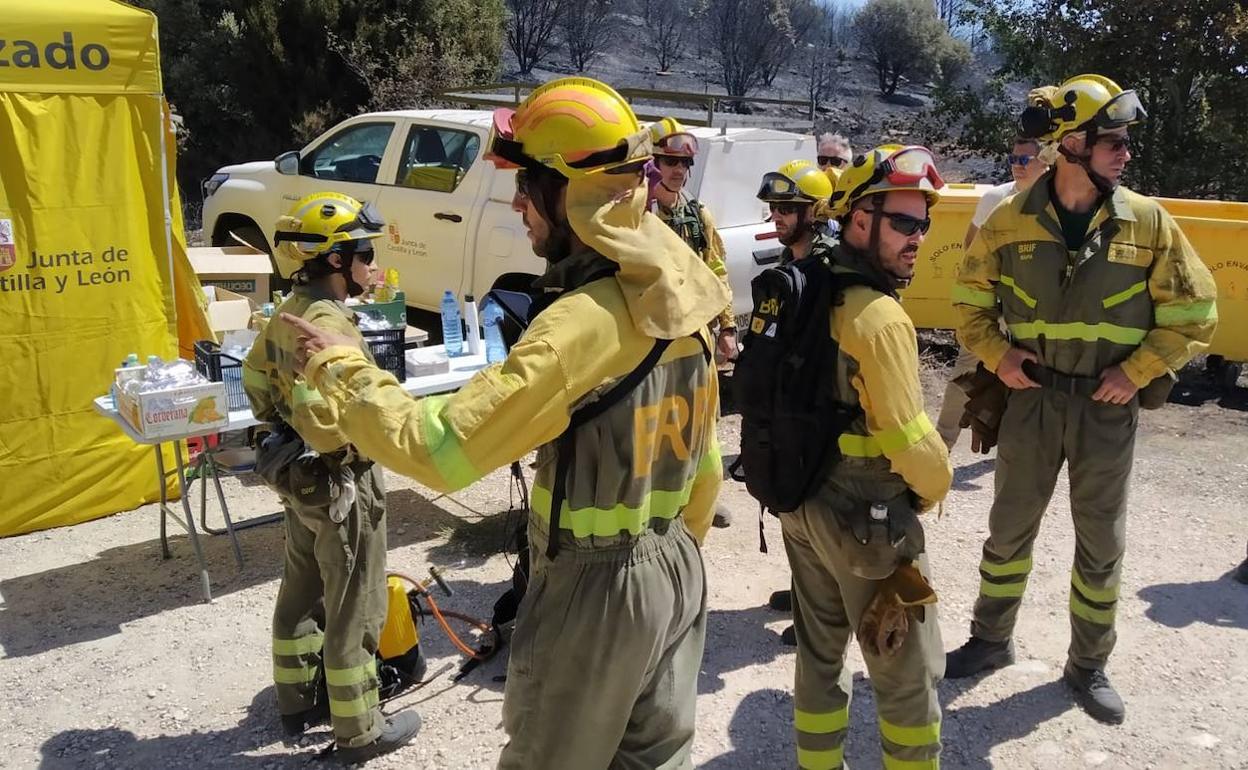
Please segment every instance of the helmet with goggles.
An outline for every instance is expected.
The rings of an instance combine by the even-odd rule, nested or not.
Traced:
[[[1117,83],[1103,76],[1092,74],[1082,74],[1069,79],[1058,86],[1041,88],[1032,92],[1032,104],[1024,110],[1020,118],[1020,128],[1023,135],[1044,140],[1059,141],[1067,135],[1079,130],[1111,130],[1136,124],[1146,119],[1147,115],[1135,91],[1122,89]]]
[[[637,169],[650,157],[648,132],[641,127],[630,106],[615,90],[603,83],[589,78],[561,78],[545,84],[530,93],[515,110],[506,108],[495,110],[492,129],[487,145],[486,158],[500,168],[550,168],[569,180],[597,173],[620,173]]]
[[[373,203],[364,203],[344,194],[333,192],[319,192],[304,197],[295,204],[288,215],[280,219],[274,236],[275,260],[282,276],[288,278],[308,261],[332,253],[349,254],[364,250],[365,242],[382,237],[384,222]]]
[[[881,146],[857,157],[841,174],[831,198],[831,215],[838,219],[847,215],[856,202],[866,197],[893,191],[919,191],[925,194],[929,208],[939,201],[944,182],[936,169],[934,157],[927,148],[915,145],[909,146],[891,144]]]
[[[832,185],[827,176],[817,166],[806,160],[795,160],[782,165],[777,171],[765,173],[756,197],[762,201],[770,203],[788,203],[811,204],[827,200],[833,191]]]
[[[694,158],[698,152],[698,142],[695,136],[686,130],[675,118],[666,117],[651,124],[649,129],[652,146],[652,151],[655,156],[680,157]]]

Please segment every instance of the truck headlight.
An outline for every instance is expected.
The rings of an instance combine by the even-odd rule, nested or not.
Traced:
[[[202,188],[203,198],[206,199],[215,193],[224,182],[228,180],[229,176],[227,173],[215,173],[202,183]]]

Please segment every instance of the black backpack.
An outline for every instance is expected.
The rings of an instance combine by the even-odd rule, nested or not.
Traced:
[[[877,287],[875,283],[859,273],[834,273],[820,257],[814,257],[765,270],[752,280],[753,312],[733,374],[734,396],[742,417],[740,455],[730,470],[734,479],[744,481],[750,494],[775,515],[797,509],[813,492],[828,470],[840,459],[838,438],[861,410],[838,400],[835,385],[839,346],[830,334],[830,310],[846,288],[858,285]]]

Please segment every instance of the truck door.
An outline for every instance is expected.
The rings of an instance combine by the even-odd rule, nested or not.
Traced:
[[[293,203],[306,195],[328,190],[345,194],[362,201],[376,201],[378,196],[378,180],[384,171],[388,147],[395,142],[396,122],[391,119],[371,118],[343,125],[314,146],[301,151],[300,172],[292,190],[283,194],[282,211],[288,210]]]
[[[487,170],[480,160],[482,136],[468,126],[456,127],[413,121],[405,126],[406,133],[392,178],[383,179],[378,206],[387,223],[387,232],[378,250],[381,266],[398,268],[408,305],[436,311],[443,292],[449,288],[459,296],[467,289],[472,268],[465,256],[480,213],[478,193]]]

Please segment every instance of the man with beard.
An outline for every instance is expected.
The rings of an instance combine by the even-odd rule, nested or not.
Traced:
[[[285,562],[273,618],[273,675],[282,725],[289,735],[300,735],[309,727],[331,718],[336,744],[335,756],[346,764],[359,763],[408,743],[420,729],[419,715],[409,711],[386,717],[378,709],[378,681],[375,658],[386,613],[386,511],[381,469],[350,440],[339,423],[337,409],[300,377],[298,332],[285,324],[269,324],[260,334],[243,364],[243,385],[257,418],[274,424],[275,429],[259,450],[258,467],[279,466],[281,483],[273,483],[285,506]],[[360,296],[373,282],[373,241],[382,235],[382,221],[373,207],[336,192],[307,195],[277,225],[274,257],[283,278],[294,278],[293,292],[279,310],[310,328],[333,334],[361,360],[372,363],[345,299]]]
[[[779,514],[792,573],[797,654],[794,702],[799,766],[806,769],[842,767],[852,685],[845,661],[850,638],[857,635],[875,693],[884,767],[939,768],[941,713],[935,687],[944,665],[934,594],[928,584],[924,534],[918,516],[945,498],[952,476],[946,449],[925,412],[919,377],[916,332],[897,295],[913,278],[917,252],[930,225],[929,213],[944,185],[927,148],[885,144],[860,157],[843,173],[831,198],[831,214],[841,222],[842,241],[825,252],[833,276],[844,276],[847,286],[831,298],[830,334],[837,347],[836,361],[820,371],[831,372],[830,392],[853,415],[837,442],[840,459],[831,465],[813,495],[793,512]],[[776,179],[770,194],[772,201],[783,195],[783,180]]]
[[[961,318],[957,337],[1011,390],[1000,424],[994,500],[980,566],[981,582],[969,641],[947,657],[947,676],[959,679],[1014,662],[1013,629],[1032,565],[1032,547],[1062,466],[1067,461],[1076,544],[1069,598],[1071,637],[1064,677],[1082,707],[1096,720],[1121,724],[1126,708],[1103,670],[1117,638],[1114,627],[1125,541],[1128,486],[1140,405],[1161,406],[1178,369],[1207,346],[1216,325],[1214,280],[1170,215],[1159,204],[1118,184],[1131,157],[1129,128],[1147,117],[1136,94],[1099,75],[1079,75],[1058,86],[1035,90],[1020,123],[1028,134],[1056,145],[1055,169],[995,209],[972,244],[959,271],[953,297]],[[997,325],[1003,316],[1009,336]]]
[[[486,157],[501,168],[517,168],[513,209],[521,216],[534,251],[548,262],[535,287],[541,293],[537,313],[503,362],[486,367],[456,394],[415,399],[343,340],[291,318],[304,335],[307,381],[337,410],[340,427],[359,449],[388,467],[439,491],[457,490],[537,449],[537,469],[528,526],[532,572],[512,636],[502,721],[509,740],[499,759],[499,768],[691,768],[698,675],[706,629],[706,584],[698,543],[708,530],[722,471],[716,436],[718,393],[707,326],[728,301],[722,283],[673,231],[647,211],[642,169],[649,158],[649,137],[624,99],[607,85],[588,78],[563,78],[536,88],[516,109],[497,109]]]

